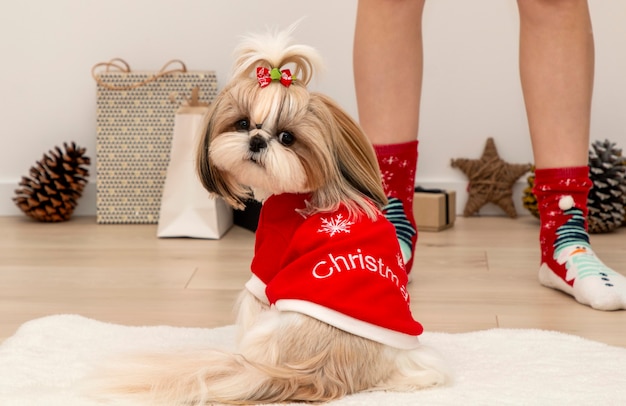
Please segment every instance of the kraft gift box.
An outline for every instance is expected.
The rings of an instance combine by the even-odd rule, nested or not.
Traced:
[[[455,191],[449,191],[438,189],[425,189],[417,186],[414,196],[413,204],[414,216],[418,231],[440,231],[452,227],[454,224],[456,216],[456,195]]]

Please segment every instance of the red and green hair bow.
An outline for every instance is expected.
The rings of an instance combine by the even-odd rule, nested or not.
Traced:
[[[278,81],[286,87],[289,87],[295,79],[292,75],[289,69],[280,70],[277,68],[272,68],[271,70],[265,67],[257,67],[256,73],[257,75],[257,79],[261,87],[263,88],[267,86],[274,81]]]

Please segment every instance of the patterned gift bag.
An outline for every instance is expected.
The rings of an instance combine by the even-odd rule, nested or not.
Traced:
[[[210,103],[217,94],[217,79],[214,71],[188,71],[183,63],[177,60],[170,61],[158,72],[133,72],[127,63],[120,59],[114,59],[109,62],[96,64],[91,71],[97,83],[97,137],[96,142],[97,224],[158,224],[162,192],[167,170],[176,111],[191,94],[193,89],[197,89],[200,102]],[[179,68],[170,68],[177,63]]]

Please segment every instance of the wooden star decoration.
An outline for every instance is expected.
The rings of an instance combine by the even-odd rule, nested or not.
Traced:
[[[512,187],[517,180],[531,169],[531,164],[510,164],[499,157],[493,138],[488,138],[482,155],[479,159],[454,159],[450,162],[452,167],[460,169],[469,178],[468,189],[468,198],[463,215],[467,217],[474,215],[487,203],[493,203],[501,208],[512,218],[516,218],[517,214],[512,197]]]

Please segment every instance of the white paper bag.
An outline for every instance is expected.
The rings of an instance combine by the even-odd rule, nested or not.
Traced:
[[[233,225],[233,216],[232,209],[220,198],[211,197],[208,191],[202,185],[196,173],[196,154],[202,132],[206,130],[204,126],[204,119],[209,108],[204,106],[184,107],[180,108],[176,113],[171,149],[170,158],[163,190],[157,233],[157,237],[184,237],[218,239]]]

